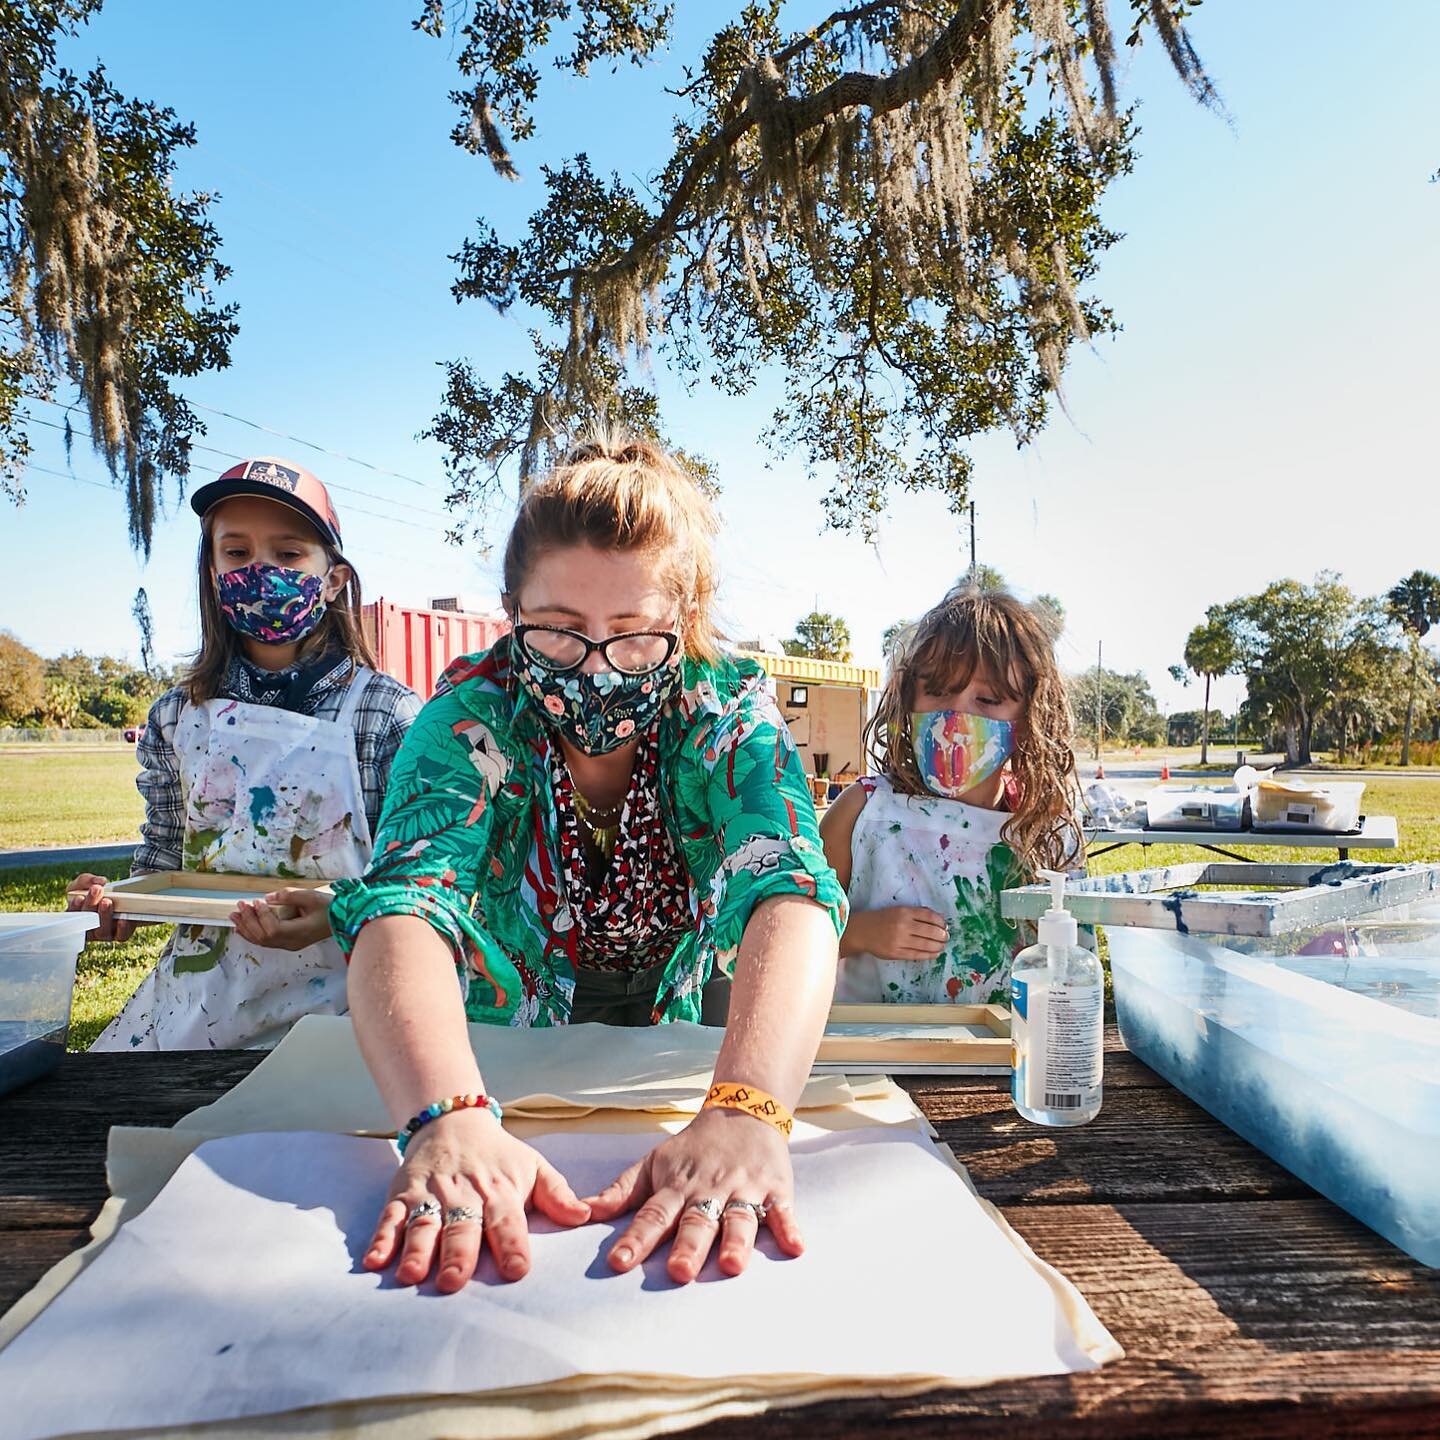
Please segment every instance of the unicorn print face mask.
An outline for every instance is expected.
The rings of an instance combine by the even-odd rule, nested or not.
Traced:
[[[957,799],[995,776],[1014,752],[1015,722],[954,710],[914,712],[910,716],[916,764],[922,780],[933,793],[948,798]]]
[[[297,642],[313,632],[327,609],[324,594],[325,578],[287,567],[255,562],[218,576],[219,605],[233,629],[262,643],[280,644]]]

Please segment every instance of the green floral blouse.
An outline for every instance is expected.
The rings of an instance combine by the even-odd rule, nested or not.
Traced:
[[[549,731],[511,674],[508,638],[486,653],[456,660],[445,673],[440,691],[423,707],[394,760],[370,869],[362,879],[336,882],[330,920],[347,957],[363,925],[384,915],[416,915],[427,919],[454,948],[470,1020],[534,1027],[568,1023],[575,987],[575,937],[558,863],[558,824],[550,782]],[[844,893],[823,855],[811,793],[794,744],[754,662],[728,658],[715,665],[685,661],[683,690],[662,714],[659,733],[661,802],[689,876],[692,925],[671,953],[656,997],[654,1021],[699,1020],[702,988],[715,970],[731,975],[743,931],[756,904],[771,896],[798,893],[826,907],[839,934],[847,918]]]

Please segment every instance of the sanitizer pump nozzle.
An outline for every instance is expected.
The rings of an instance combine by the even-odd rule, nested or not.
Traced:
[[[1052,906],[1040,919],[1038,927],[1039,942],[1046,948],[1047,956],[1052,973],[1057,970],[1066,952],[1078,944],[1078,924],[1065,907],[1065,885],[1068,878],[1064,872],[1042,869],[1037,872],[1052,884]]]

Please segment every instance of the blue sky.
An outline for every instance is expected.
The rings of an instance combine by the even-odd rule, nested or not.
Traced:
[[[1324,7],[1210,0],[1192,31],[1233,116],[1230,126],[1191,102],[1153,46],[1128,59],[1127,92],[1142,101],[1137,173],[1113,187],[1104,218],[1127,237],[1105,257],[1096,289],[1125,325],[1122,335],[1074,357],[1063,414],[1024,452],[1003,435],[975,443],[979,553],[1024,593],[1055,592],[1069,611],[1061,659],[1078,670],[1104,641],[1106,665],[1146,671],[1169,709],[1199,704],[1164,674],[1206,607],[1284,576],[1337,567],[1358,590],[1377,593],[1417,566],[1440,571],[1440,472],[1433,440],[1440,296],[1436,281],[1440,97],[1416,58],[1440,49],[1440,7],[1421,0],[1367,6],[1364,25],[1327,23]],[[662,87],[696,48],[717,6],[684,5],[676,52],[643,71],[544,80],[539,141],[518,151],[523,181],[508,185],[450,143],[452,50],[409,29],[419,1],[351,0],[345,6],[256,1],[241,7],[113,0],[69,58],[102,57],[122,90],[168,103],[199,128],[180,183],[222,193],[215,212],[242,324],[230,369],[186,384],[191,399],[412,478],[413,484],[204,413],[217,451],[290,454],[331,482],[368,595],[412,604],[451,591],[494,605],[494,563],[479,546],[447,547],[439,450],[415,438],[438,406],[444,359],[467,354],[498,372],[526,362],[524,321],[450,299],[451,255],[482,213],[514,235],[540,192],[539,163],[586,148],[598,167],[641,178],[660,166],[670,113]],[[860,659],[875,659],[884,627],[927,608],[968,562],[968,534],[936,499],[898,498],[874,548],[820,529],[819,490],[757,443],[773,392],[737,400],[683,390],[659,376],[671,433],[718,462],[724,484],[723,605],[733,633],[781,635],[816,602],[848,619]],[[172,506],[146,567],[127,548],[122,503],[81,441],[70,480],[34,473],[26,507],[0,513],[10,563],[0,622],[47,655],[72,647],[135,655],[130,600],[138,583],[148,587],[165,656],[194,644],[194,515]],[[35,428],[36,464],[66,470],[57,431]],[[194,483],[232,462],[201,450]],[[796,23],[830,5],[793,4]]]

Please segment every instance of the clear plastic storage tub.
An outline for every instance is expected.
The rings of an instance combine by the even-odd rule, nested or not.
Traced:
[[[1239,831],[1245,824],[1247,795],[1238,790],[1205,789],[1178,790],[1160,789],[1150,793],[1146,801],[1146,826],[1151,829],[1174,830],[1185,829]]]
[[[1343,782],[1320,785],[1301,784],[1267,779],[1260,782],[1252,794],[1253,829],[1270,831],[1315,831],[1329,833],[1344,833],[1359,830],[1361,823],[1360,808],[1365,782]]]
[[[1071,907],[1079,919],[1106,924],[1118,1024],[1127,1048],[1192,1099],[1310,1185],[1426,1265],[1440,1266],[1440,924],[1411,918],[1408,906],[1440,893],[1440,865],[1373,866],[1342,864],[1316,871],[1306,866],[1186,866],[1085,880],[1073,885]],[[1286,884],[1286,871],[1294,888],[1260,893],[1195,892],[1195,884]],[[1037,886],[1006,893],[1006,914],[1029,913]]]
[[[0,914],[0,1095],[57,1067],[66,1047],[78,955],[88,932],[99,924],[99,916],[88,912],[60,913]]]

